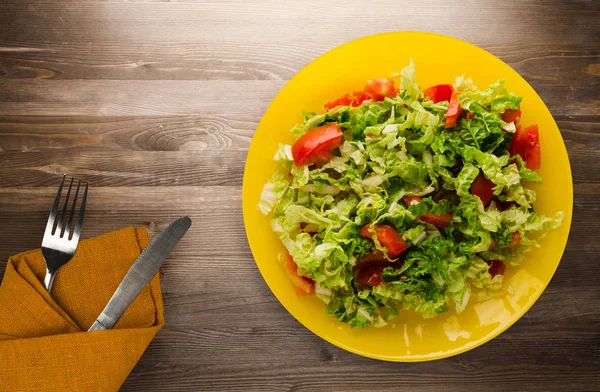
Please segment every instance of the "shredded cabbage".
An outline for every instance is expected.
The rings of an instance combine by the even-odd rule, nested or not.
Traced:
[[[505,109],[519,109],[521,98],[507,91],[501,80],[480,92],[470,79],[458,78],[454,87],[463,92],[459,95],[460,107],[474,116],[469,119],[460,118],[454,128],[443,128],[448,101],[436,103],[424,98],[417,82],[412,62],[401,71],[400,90],[396,97],[352,107],[337,107],[324,114],[305,113],[305,121],[291,129],[296,138],[325,123],[336,121],[344,133],[342,145],[334,151],[333,158],[324,164],[298,167],[294,165],[290,145],[281,145],[274,158],[278,163],[278,170],[264,187],[258,207],[265,214],[273,213],[271,227],[282,241],[298,266],[299,273],[316,281],[316,294],[326,305],[326,313],[354,327],[383,326],[404,308],[411,308],[428,318],[453,308],[460,314],[472,297],[482,300],[501,293],[503,276],[489,274],[489,260],[504,260],[517,265],[527,249],[539,245],[536,233],[557,228],[564,217],[561,211],[550,217],[538,216],[533,207],[535,192],[525,187],[524,181],[541,182],[541,177],[525,167],[521,157],[510,158],[508,148],[515,128],[500,119]],[[395,268],[385,267],[381,276],[384,284],[370,287],[356,283],[353,267],[362,256],[382,247],[378,242],[361,237],[359,233],[363,226],[372,223],[386,224],[393,227],[410,246]],[[471,184],[480,172],[494,184],[494,200],[486,206],[470,192]],[[453,220],[447,228],[438,228],[420,221],[419,216],[427,213],[452,214]],[[401,199],[406,196],[422,196],[421,202],[408,206]],[[513,240],[512,233],[519,233],[521,240],[518,246],[507,247]]]

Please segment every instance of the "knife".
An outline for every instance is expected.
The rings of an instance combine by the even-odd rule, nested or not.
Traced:
[[[158,271],[161,265],[191,226],[191,219],[188,217],[182,217],[169,224],[163,231],[156,236],[135,261],[119,285],[115,292],[102,312],[87,332],[93,331],[111,329],[126,310]]]

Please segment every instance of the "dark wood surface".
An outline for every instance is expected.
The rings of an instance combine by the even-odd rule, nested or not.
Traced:
[[[0,276],[10,255],[38,246],[60,172],[85,177],[93,184],[83,237],[90,237],[129,225],[148,225],[152,235],[173,218],[188,213],[195,224],[162,271],[167,324],[148,349],[124,385],[122,391],[342,391],[359,390],[382,391],[599,391],[600,381],[600,1],[372,1],[148,1],[3,0],[0,4],[0,236]],[[462,38],[489,50],[520,72],[544,99],[560,127],[571,161],[575,191],[574,216],[568,247],[552,282],[534,307],[510,329],[487,344],[458,356],[433,362],[405,364],[381,362],[353,355],[322,341],[295,321],[271,294],[255,266],[244,232],[241,207],[241,188],[245,156],[256,127],[266,107],[286,81],[311,60],[335,46],[364,35],[397,30],[426,30]]]

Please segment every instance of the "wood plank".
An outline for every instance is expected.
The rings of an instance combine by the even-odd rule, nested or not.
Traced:
[[[242,182],[246,151],[220,151],[183,151],[179,152],[147,151],[116,152],[104,151],[82,152],[76,151],[62,156],[54,152],[4,153],[0,156],[0,175],[3,179],[4,187],[34,185],[46,186],[56,184],[57,175],[65,173],[87,179],[94,187],[111,186],[177,186],[238,185]]]
[[[0,117],[0,152],[39,152],[48,151],[64,153],[75,151],[143,151],[220,151],[228,150],[247,151],[256,128],[260,119],[260,115],[243,113],[223,113],[216,114],[204,114],[184,116],[128,117],[50,117],[10,116]]]
[[[199,369],[183,366],[170,371],[176,374],[170,374],[163,370],[159,375],[177,383],[172,387],[174,391],[193,390],[200,387],[204,391],[238,391],[242,392],[250,390],[269,391],[324,391],[343,392],[351,390],[388,391],[412,391],[416,389],[427,392],[443,390],[451,392],[472,391],[498,391],[515,390],[548,392],[570,390],[588,390],[587,386],[596,384],[598,378],[585,369],[576,380],[559,376],[559,374],[567,374],[571,369],[568,365],[558,364],[552,374],[544,374],[544,365],[520,365],[510,364],[501,366],[493,365],[488,361],[472,363],[466,361],[462,364],[452,363],[430,367],[417,368],[414,364],[398,364],[394,367],[383,369],[363,364],[345,367],[335,366],[335,371],[330,373],[322,371],[325,364],[318,365],[274,366],[258,366],[250,370],[247,366],[231,367],[203,367]],[[156,390],[159,374],[152,374],[148,371],[138,378],[130,377],[124,385],[123,390]],[[371,376],[371,381],[357,375],[367,371]],[[508,374],[515,378],[507,379],[498,375],[502,373]],[[544,351],[541,355],[550,355],[555,353]]]
[[[518,8],[510,3],[490,3],[473,0],[462,2],[456,0],[441,3],[431,0],[421,2],[420,7],[399,7],[395,0],[379,1],[365,8],[363,3],[339,0],[324,2],[313,0],[302,2],[273,2],[267,0],[252,2],[251,6],[242,0],[222,2],[167,2],[147,3],[107,2],[103,3],[79,2],[74,6],[69,2],[3,2],[3,15],[7,23],[3,38],[11,46],[45,37],[45,42],[84,41],[92,43],[97,40],[112,38],[122,42],[166,41],[189,42],[226,40],[241,43],[277,43],[326,41],[339,44],[358,37],[386,31],[409,30],[434,31],[452,36],[479,39],[485,37],[493,42],[584,42],[589,31],[593,31],[599,10],[593,2],[570,2],[534,0],[520,2]],[[332,15],[345,22],[336,24],[336,28],[322,28],[331,24]],[[484,21],[484,23],[457,23],[457,18],[466,21]],[[586,29],[573,29],[574,25],[590,26]],[[30,24],[36,24],[36,29],[29,28]],[[490,26],[495,26],[496,30],[490,32]]]
[[[177,80],[288,80],[310,61],[334,47],[323,42],[295,42],[283,44],[271,43],[241,45],[228,41],[192,43],[171,42],[164,44],[154,42],[118,43],[110,41],[95,41],[92,48],[88,42],[70,42],[48,44],[48,50],[31,50],[26,47],[4,47],[0,61],[0,70],[4,78],[29,79],[63,79],[154,80],[158,79]],[[483,42],[479,45],[508,63],[536,87],[552,83],[563,86],[582,79],[590,80],[599,73],[590,63],[596,61],[600,55],[596,42],[583,42],[577,46],[560,42],[554,43],[511,43],[511,45]]]
[[[249,252],[244,229],[241,211],[241,187],[222,186],[202,187],[148,187],[94,187],[90,190],[85,222],[87,222],[81,238],[88,238],[127,226],[149,225],[151,235],[160,231],[171,221],[178,216],[189,215],[194,221],[194,228],[186,235],[184,244],[190,242],[189,252],[198,252],[198,248],[190,244],[212,244],[202,249],[203,255],[248,256]],[[23,251],[27,249],[17,245],[24,243],[33,248],[39,247],[39,239],[32,228],[41,228],[37,231],[41,236],[56,190],[56,185],[47,187],[25,188],[0,188],[0,230],[9,230],[8,225],[15,225],[11,230],[14,236],[10,243],[4,241],[0,245],[2,249],[0,260],[5,261],[9,255],[4,252],[9,249]],[[226,236],[214,234],[219,232],[226,233]],[[56,175],[55,180],[61,179]]]
[[[32,80],[2,79],[0,83],[0,115],[57,116],[96,116],[100,117],[121,116],[161,116],[184,115],[207,113],[262,113],[283,85],[281,81],[196,81],[174,80],[131,81],[51,80]],[[244,104],[239,103],[240,94],[244,95]]]

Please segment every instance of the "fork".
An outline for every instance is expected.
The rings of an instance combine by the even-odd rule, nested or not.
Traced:
[[[80,190],[82,184],[82,180],[71,177],[64,203],[58,221],[56,218],[63,188],[65,184],[66,175],[64,175],[60,185],[51,211],[48,219],[42,243],[42,254],[46,262],[46,273],[44,281],[44,285],[48,292],[50,292],[54,279],[59,269],[73,258],[76,250],[81,232],[88,191],[89,184],[86,180],[83,196],[80,202],[79,215],[73,231],[71,234],[72,224]],[[65,228],[64,221],[71,193],[75,181],[78,181]]]

